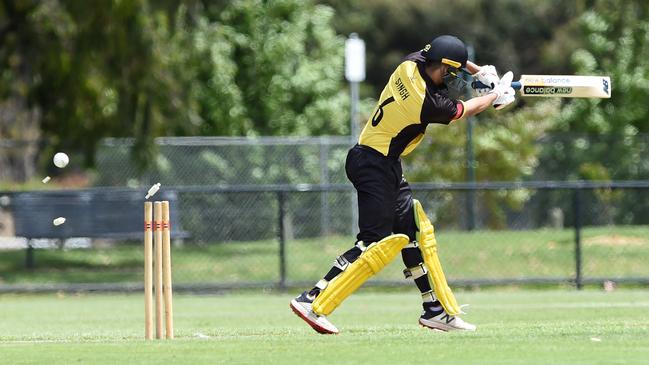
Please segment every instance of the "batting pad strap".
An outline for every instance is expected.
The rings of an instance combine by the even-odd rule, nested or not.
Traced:
[[[334,260],[334,264],[333,266],[341,270],[342,271],[346,270],[350,263],[343,255],[341,255]]]
[[[316,284],[315,287],[321,290],[321,291],[325,289],[328,285],[329,283],[330,282],[324,279],[320,279]]]
[[[394,259],[408,242],[409,240],[408,236],[401,234],[396,234],[387,237],[378,242],[370,244],[362,254],[341,273],[329,283],[329,284],[316,298],[312,304],[313,312],[318,315],[328,315],[332,312],[350,295],[354,292],[368,279],[380,271]]]
[[[404,249],[407,248],[418,248],[419,246],[418,241],[415,240],[410,242],[405,246],[404,245]]]
[[[437,300],[436,295],[435,297],[434,292],[435,291],[432,290],[422,293],[422,300],[425,302],[433,302]]]
[[[437,252],[437,244],[434,233],[434,228],[430,221],[426,215],[421,204],[418,200],[413,199],[414,206],[415,222],[418,228],[417,237],[422,255],[429,272],[429,278],[432,283],[437,298],[445,310],[450,315],[456,315],[461,313],[461,309],[457,302],[453,293],[447,283]]]
[[[411,268],[407,268],[403,270],[404,275],[406,279],[410,278],[414,280],[419,278],[427,274],[428,272],[425,265],[422,263],[418,264],[420,265]]]

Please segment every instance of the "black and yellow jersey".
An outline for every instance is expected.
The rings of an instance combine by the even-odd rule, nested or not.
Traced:
[[[461,118],[464,113],[464,106],[462,102],[451,99],[436,86],[425,72],[425,60],[420,51],[408,55],[392,74],[381,95],[373,114],[367,122],[359,138],[359,144],[373,148],[386,156],[395,157],[408,155],[421,142],[428,124],[433,123],[449,124],[452,120]]]

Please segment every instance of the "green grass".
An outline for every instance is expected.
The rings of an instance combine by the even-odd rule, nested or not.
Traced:
[[[342,330],[338,336],[319,336],[289,311],[288,302],[293,294],[233,294],[217,296],[193,296],[177,295],[174,302],[177,340],[147,342],[143,340],[142,295],[0,295],[2,318],[0,322],[0,362],[10,364],[161,364],[408,364],[424,363],[455,364],[646,364],[649,357],[649,326],[646,319],[649,308],[649,293],[645,290],[620,290],[608,293],[592,291],[528,291],[506,290],[458,293],[459,302],[472,304],[465,319],[479,325],[476,333],[437,333],[418,327],[416,321],[419,313],[418,294],[414,292],[371,293],[362,290],[346,301],[330,318]]]
[[[544,277],[574,277],[574,230],[560,230],[449,232],[442,231],[437,234],[440,255],[449,279]],[[27,271],[24,267],[24,251],[0,251],[0,283],[83,283],[106,282],[141,282],[143,253],[140,244],[125,244],[94,249],[52,250],[36,250],[36,269]],[[276,240],[215,244],[198,247],[190,244],[173,249],[174,282],[179,283],[191,283],[255,281],[277,281],[279,276],[278,244]],[[583,229],[583,274],[587,277],[649,277],[649,268],[645,260],[649,255],[649,226],[613,226]],[[287,261],[287,275],[289,280],[317,280],[328,270],[334,258],[349,248],[353,240],[348,237],[324,238],[288,241],[286,249]],[[377,279],[396,280],[402,279],[402,265],[399,259],[378,275]]]

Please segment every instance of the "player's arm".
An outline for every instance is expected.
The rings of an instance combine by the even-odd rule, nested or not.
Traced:
[[[503,77],[486,95],[478,96],[469,100],[464,103],[464,111],[463,116],[470,116],[475,115],[487,109],[491,104],[497,109],[501,109],[510,104],[515,100],[515,93],[511,85],[513,75],[511,71],[506,73]]]
[[[462,103],[463,112],[455,116],[458,117],[466,117],[475,115],[485,110],[494,103],[494,101],[498,98],[498,94],[489,91],[493,91],[489,89],[488,90],[476,97]],[[485,81],[486,85],[492,85],[492,89],[498,84],[499,80],[495,67],[487,65],[482,67],[468,60],[466,64],[466,69],[472,76]]]
[[[447,124],[454,120],[458,120],[468,116],[473,116],[483,111],[493,104],[498,99],[498,94],[491,93],[475,97],[466,101],[450,99],[447,95],[437,93],[435,94],[427,94],[423,104],[422,113],[422,120],[426,123],[438,123]]]
[[[494,93],[490,93],[485,95],[472,98],[472,99],[463,102],[464,107],[464,111],[463,116],[466,117],[476,115],[490,107],[498,97],[498,94]]]

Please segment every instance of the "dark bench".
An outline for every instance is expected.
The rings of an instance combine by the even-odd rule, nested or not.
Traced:
[[[11,194],[9,206],[13,216],[15,236],[27,238],[28,242],[26,262],[27,267],[33,267],[34,250],[30,240],[37,239],[64,239],[77,237],[128,240],[143,240],[143,203],[146,191],[130,189],[96,188],[94,189],[55,191],[39,191],[15,193]],[[190,236],[182,228],[180,223],[178,194],[174,191],[162,190],[149,200],[166,200],[170,201],[171,233],[172,239],[181,239]],[[52,222],[57,217],[66,217],[66,223],[55,227]]]

